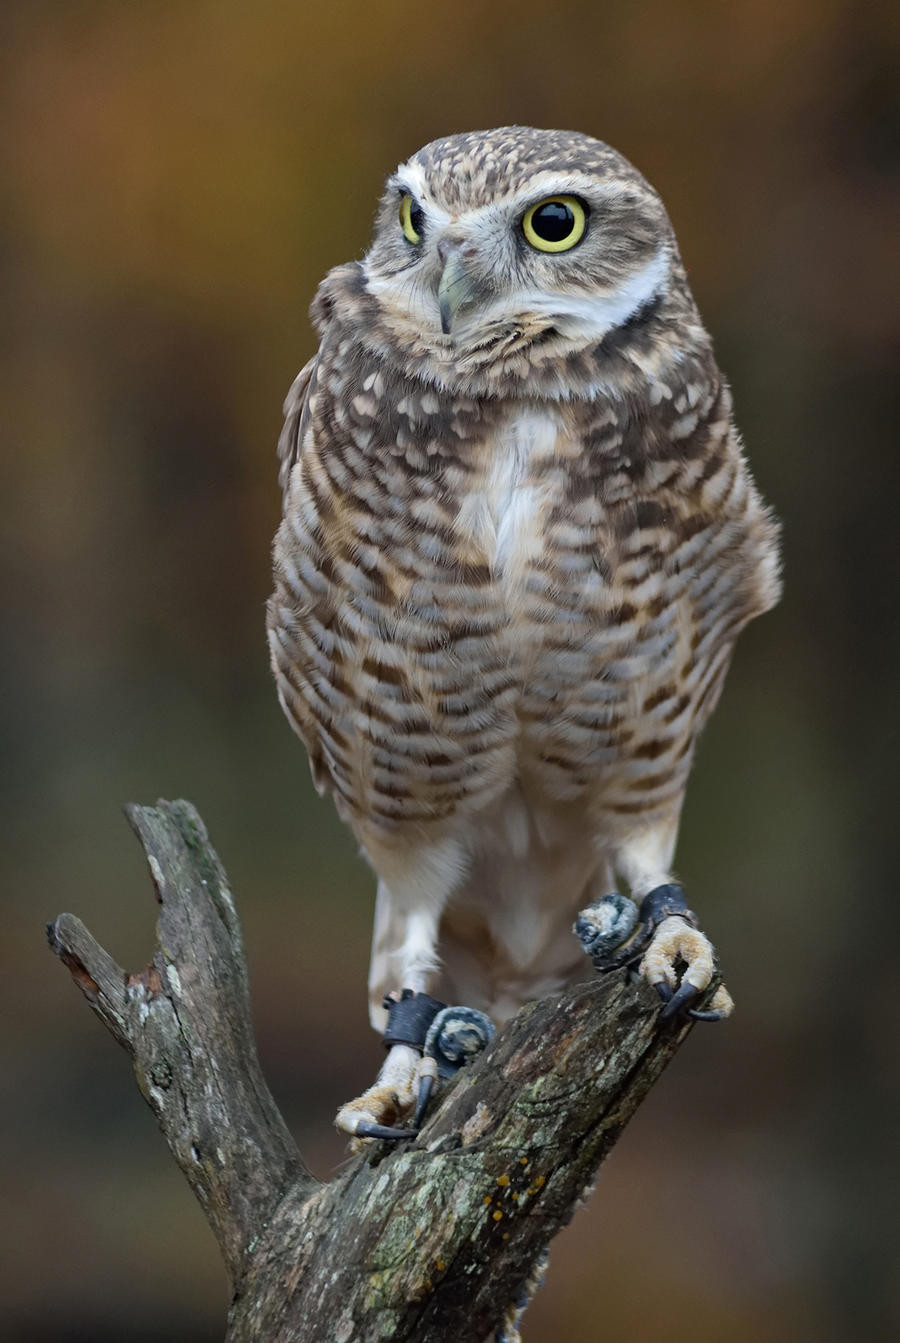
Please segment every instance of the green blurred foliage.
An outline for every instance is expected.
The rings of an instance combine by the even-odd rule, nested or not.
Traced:
[[[73,908],[127,966],[143,965],[152,944],[153,904],[137,850],[116,810],[122,801],[186,794],[202,809],[231,874],[245,924],[263,1066],[300,1142],[323,1177],[343,1159],[330,1114],[368,1079],[380,1057],[363,1008],[372,881],[328,804],[318,801],[269,683],[262,627],[270,540],[278,515],[273,449],[283,393],[314,347],[305,309],[326,269],[363,251],[383,173],[436,134],[509,122],[579,128],[611,141],[638,164],[667,200],[700,305],[717,339],[758,479],[786,522],[786,601],[746,635],[689,790],[679,866],[722,956],[740,1010],[729,1027],[697,1033],[610,1159],[590,1207],[561,1239],[527,1325],[529,1342],[883,1339],[900,1329],[889,1189],[898,1110],[891,1017],[898,989],[892,911],[898,634],[891,599],[896,573],[896,241],[898,234],[898,10],[840,0],[760,0],[426,6],[337,3],[36,0],[3,8],[0,111],[4,557],[9,576],[2,671],[4,874],[2,1121],[8,1173],[0,1254],[5,1273],[2,1336],[21,1341],[221,1338],[226,1289],[216,1249],[119,1056],[41,945],[41,921]]]

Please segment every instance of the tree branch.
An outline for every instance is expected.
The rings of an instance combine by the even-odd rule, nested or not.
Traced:
[[[213,1228],[234,1290],[227,1343],[322,1343],[390,1339],[403,1343],[486,1338],[517,1294],[553,1235],[568,1221],[600,1163],[691,1027],[659,1030],[657,997],[644,984],[628,985],[623,972],[577,986],[563,995],[526,1006],[475,1063],[460,1074],[414,1144],[376,1145],[323,1187],[307,1171],[261,1075],[253,1036],[241,932],[225,874],[196,811],[186,802],[159,802],[155,808],[129,807],[128,816],[145,850],[160,904],[156,952],[147,970],[127,976],[75,917],[63,914],[48,930],[51,945],[107,1028],[132,1054],[138,1084]]]
[[[76,918],[65,913],[48,929],[49,941],[102,1021],[131,1054],[140,1091],[152,1108],[172,1152],[206,1214],[220,1246],[233,1288],[239,1288],[249,1246],[267,1215],[292,1185],[310,1192],[316,1183],[306,1168],[262,1077],[252,1031],[246,968],[240,926],[225,874],[198,814],[187,802],[161,803],[155,808],[129,806],[125,812],[144,848],[160,907],[155,956],[145,971],[126,975]]]

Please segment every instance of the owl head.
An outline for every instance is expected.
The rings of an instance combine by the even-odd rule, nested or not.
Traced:
[[[491,363],[544,361],[595,345],[659,298],[680,266],[671,225],[657,193],[621,155],[603,143],[581,133],[510,127],[446,137],[421,148],[389,178],[378,212],[373,243],[363,262],[366,287],[400,345],[442,367],[482,368]]]

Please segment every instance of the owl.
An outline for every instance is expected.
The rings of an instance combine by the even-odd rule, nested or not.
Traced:
[[[777,525],[755,489],[732,417],[731,396],[691,294],[670,222],[658,194],[617,151],[585,134],[514,126],[441,138],[418,151],[388,179],[366,257],[330,271],[311,306],[321,345],[290,388],[279,446],[284,515],[274,542],[275,589],[267,610],[271,659],[282,709],[307,748],[317,789],[331,797],[378,877],[369,986],[371,1020],[389,1049],[376,1083],[338,1112],[337,1127],[358,1138],[407,1136],[417,1130],[435,1079],[447,1075],[524,1004],[590,972],[628,966],[659,989],[662,1017],[722,1018],[733,1006],[724,986],[709,997],[715,955],[672,872],[679,818],[697,740],[717,701],[739,631],[779,598]]]

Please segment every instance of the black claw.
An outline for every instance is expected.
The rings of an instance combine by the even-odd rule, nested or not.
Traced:
[[[725,1019],[727,1014],[723,1011],[710,1009],[709,1010],[689,1009],[687,1014],[692,1020],[703,1022],[717,1022]]]
[[[685,980],[681,984],[676,992],[668,1000],[660,1013],[660,1020],[670,1020],[682,1011],[700,995],[701,991]]]
[[[375,1138],[395,1141],[413,1139],[418,1136],[416,1130],[410,1129],[403,1129],[385,1126],[365,1121],[360,1121],[356,1128],[354,1136],[364,1138]]]
[[[671,1000],[673,996],[673,991],[666,981],[655,982],[653,986],[664,1003],[668,1004]]]
[[[420,1130],[424,1116],[433,1088],[434,1079],[429,1075],[420,1077],[417,1101],[411,1124],[412,1129],[416,1134]]]

